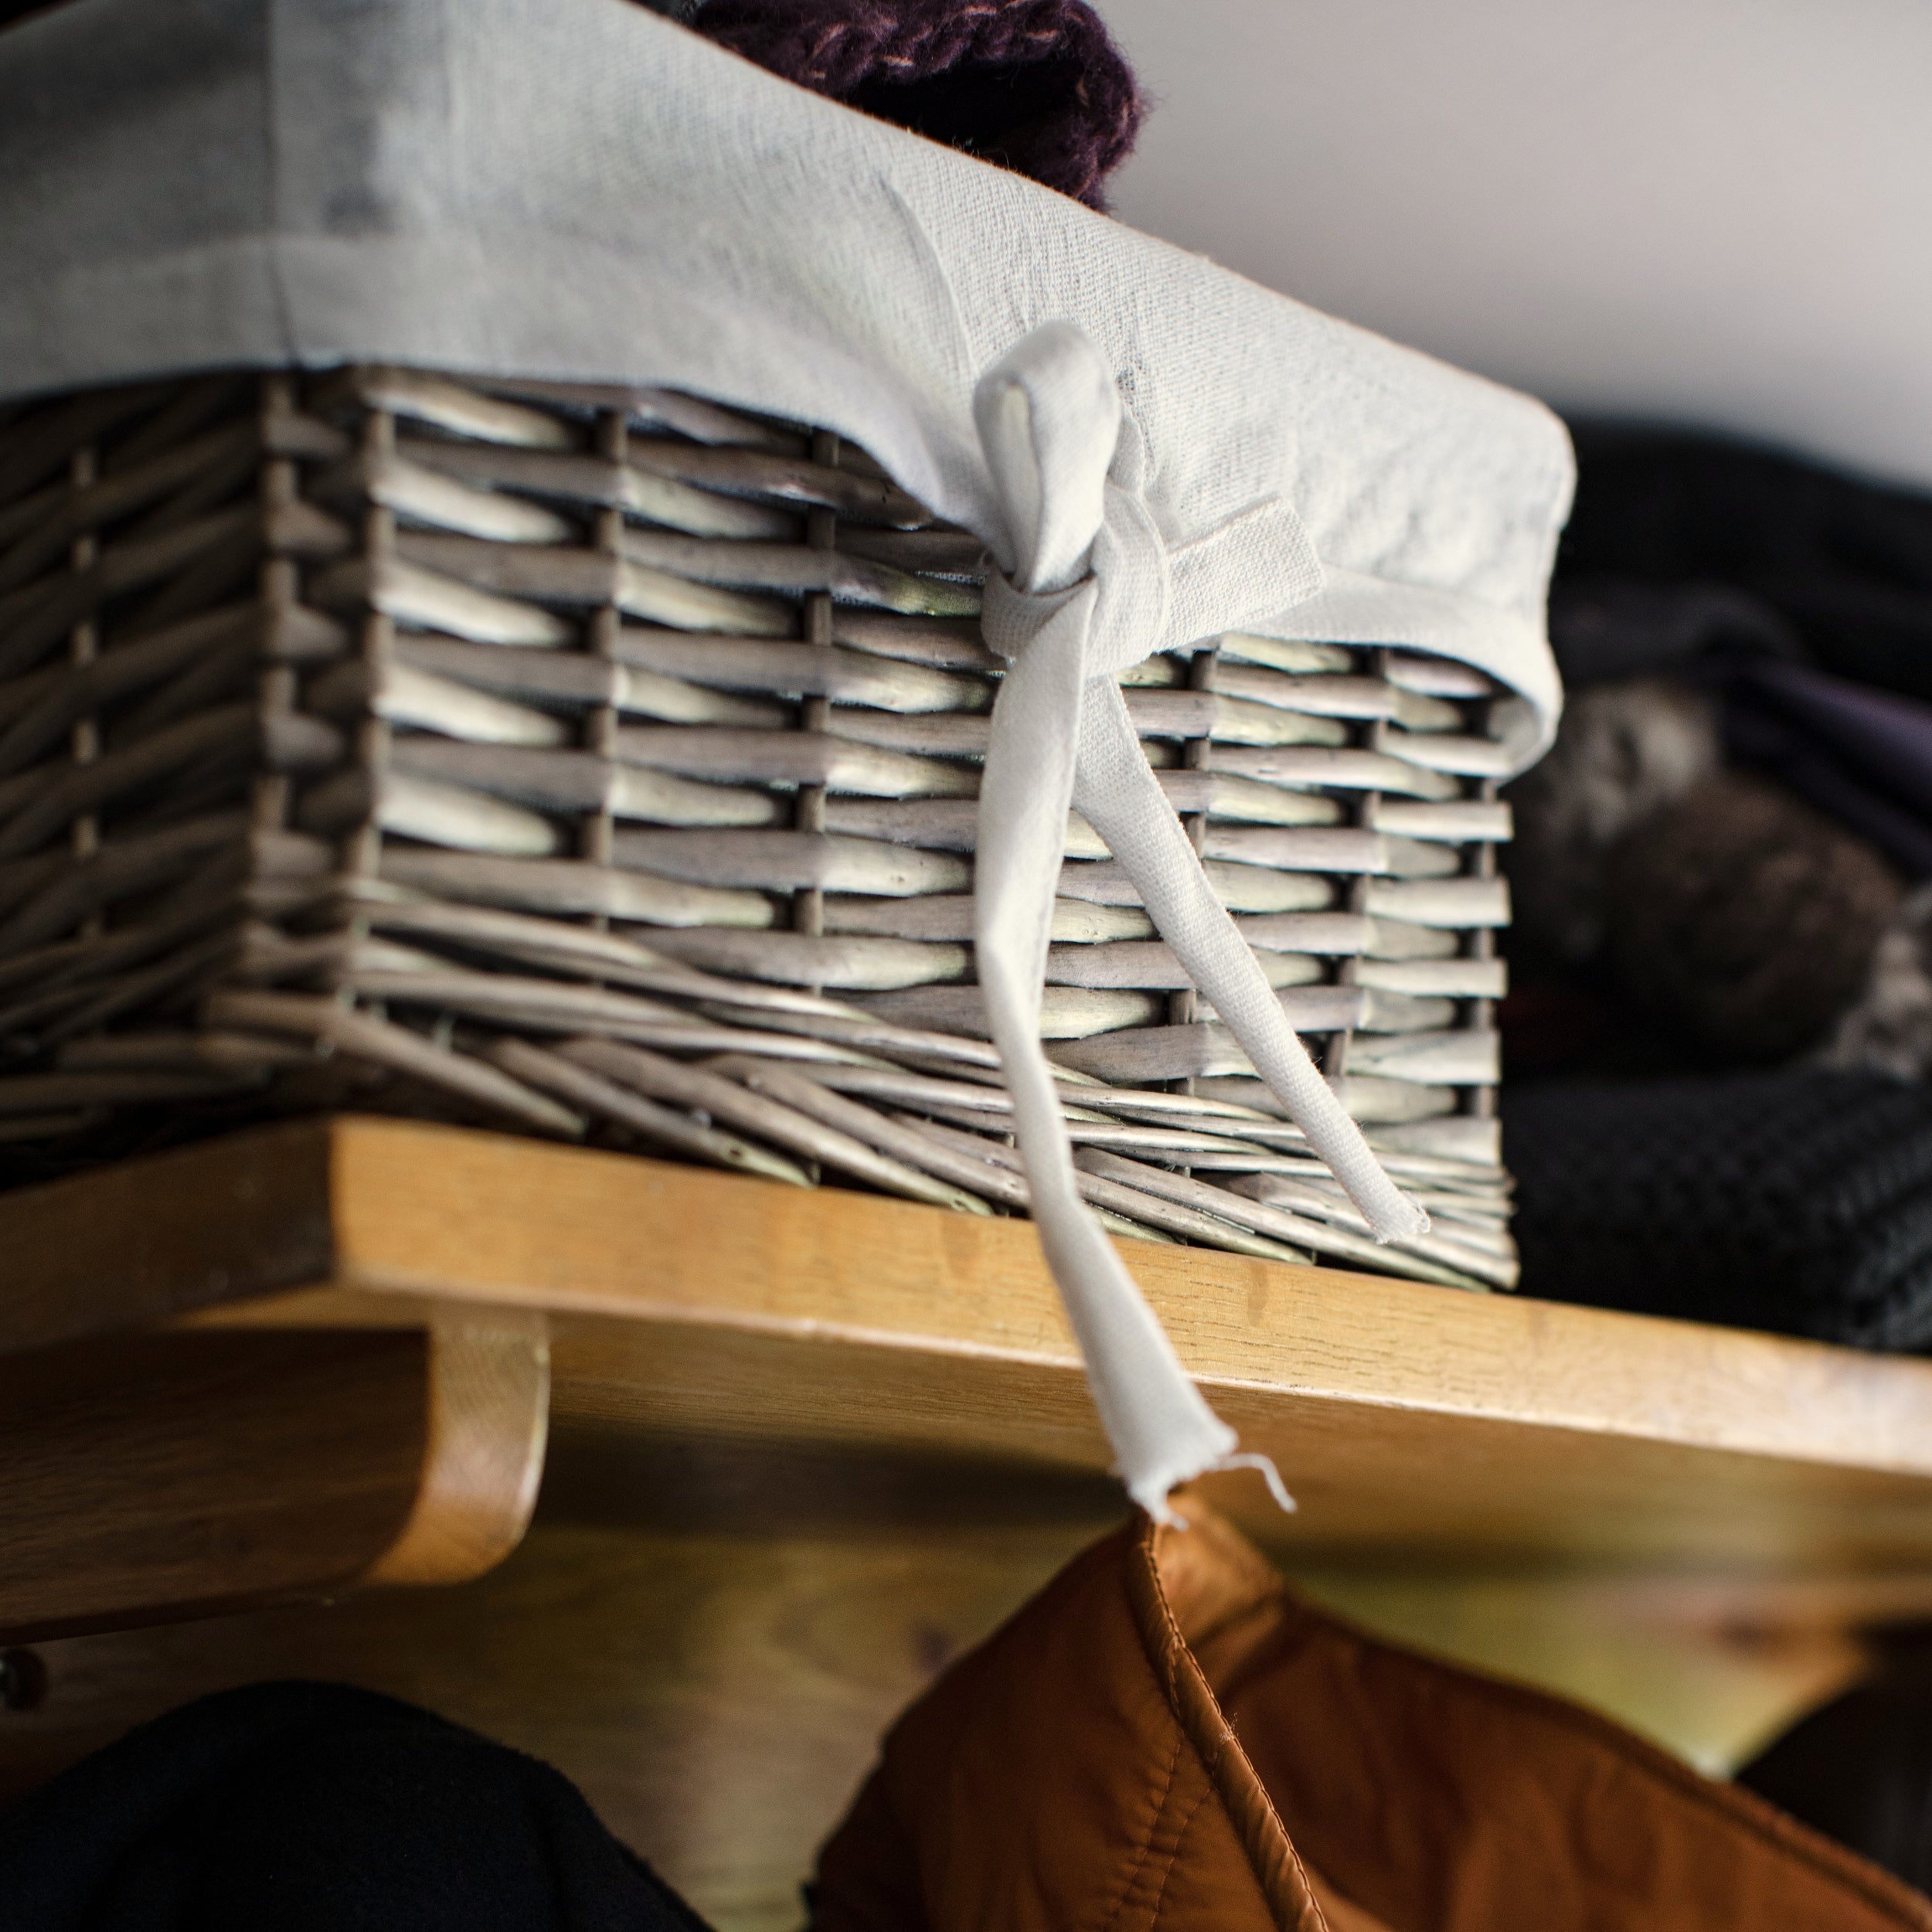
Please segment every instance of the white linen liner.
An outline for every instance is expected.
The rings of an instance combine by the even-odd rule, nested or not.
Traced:
[[[662,385],[840,431],[867,449],[930,508],[985,539],[1005,572],[988,583],[988,640],[1009,657],[982,789],[978,957],[1041,1228],[1127,1485],[1158,1516],[1175,1482],[1239,1458],[1077,1194],[1037,1026],[1047,921],[1068,801],[1077,801],[1136,880],[1161,930],[1383,1237],[1427,1223],[1386,1179],[1287,1026],[1148,773],[1126,720],[1115,674],[1145,655],[1231,631],[1417,646],[1471,663],[1507,686],[1502,734],[1519,767],[1548,744],[1561,699],[1543,625],[1543,594],[1573,474],[1563,428],[1541,406],[1309,310],[1024,181],[797,90],[625,0],[77,0],[0,37],[0,400],[203,369],[396,361],[466,373]]]

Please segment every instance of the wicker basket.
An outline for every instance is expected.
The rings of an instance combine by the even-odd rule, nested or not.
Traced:
[[[212,377],[73,396],[0,414],[0,1130],[20,1175],[270,1112],[345,1107],[426,1114],[712,1162],[794,1184],[855,1184],[972,1213],[1025,1209],[972,971],[971,888],[978,768],[998,666],[978,634],[978,543],[944,526],[839,439],[660,392],[488,383],[361,367],[325,375]],[[1484,677],[1453,663],[1380,649],[1233,635],[1128,675],[1131,716],[1219,891],[1371,1141],[1432,1213],[1431,1235],[1380,1248],[1194,992],[1089,828],[1070,825],[1044,1019],[1091,1199],[1116,1232],[1491,1287],[1515,1278],[1493,1108],[1505,889],[1493,861],[1508,827]]]

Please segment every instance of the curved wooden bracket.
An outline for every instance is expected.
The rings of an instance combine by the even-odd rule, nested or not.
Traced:
[[[66,1344],[0,1359],[0,1634],[16,1638],[107,1628],[335,1594],[362,1584],[453,1583],[481,1574],[515,1548],[530,1519],[543,1465],[549,1409],[549,1345],[540,1318],[440,1318],[429,1328],[145,1333]]]
[[[467,1582],[500,1563],[520,1543],[535,1506],[544,1464],[549,1417],[549,1349],[544,1318],[505,1311],[498,1317],[439,1317],[428,1331],[427,1438],[417,1494],[400,1534],[362,1575],[363,1583],[427,1585]]]

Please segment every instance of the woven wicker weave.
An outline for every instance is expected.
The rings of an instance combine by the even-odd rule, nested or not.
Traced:
[[[974,804],[998,666],[978,634],[978,543],[932,519],[849,446],[668,393],[488,383],[361,368],[320,376],[223,376],[66,398],[0,415],[0,1127],[23,1172],[267,1111],[345,1107],[424,1114],[710,1162],[788,1182],[858,1184],[972,1213],[1024,1209],[970,947]],[[1378,649],[1233,636],[1128,674],[1130,710],[1213,879],[1349,1107],[1437,1223],[1420,1241],[1379,1249],[1204,1007],[1089,828],[1070,824],[1045,1014],[1090,1197],[1117,1231],[1484,1286],[1514,1281],[1506,1183],[1495,1158],[1493,930],[1506,919],[1487,681],[1453,663]]]

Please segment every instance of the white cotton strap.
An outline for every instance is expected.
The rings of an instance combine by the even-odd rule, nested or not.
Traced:
[[[1250,948],[1205,875],[1194,847],[1145,759],[1117,681],[1095,679],[1083,704],[1073,801],[1134,883],[1155,927],[1222,1022],[1229,1026],[1269,1088],[1282,1101],[1381,1241],[1413,1236],[1428,1231],[1427,1214],[1393,1183],[1307,1053]]]
[[[1056,1087],[1039,1040],[1043,975],[1066,813],[1073,786],[1076,742],[1060,721],[1078,715],[1083,679],[1081,650],[1097,593],[1090,582],[1062,597],[1058,607],[1002,682],[982,787],[976,872],[978,958],[982,993],[1013,1104],[1015,1136],[1026,1169],[1032,1215],[1087,1365],[1093,1393],[1120,1471],[1136,1502],[1163,1521],[1169,1491],[1233,1453],[1237,1440],[1198,1393],[1115,1250],[1080,1199]]]
[[[1138,466],[1117,459],[1123,419],[1117,389],[1097,351],[1077,328],[1057,322],[1034,331],[987,375],[975,393],[975,416],[1007,518],[1000,560],[1011,573],[988,577],[983,624],[988,642],[1010,665],[995,701],[981,793],[976,872],[976,961],[991,1030],[1005,1068],[1036,1223],[1087,1363],[1097,1405],[1130,1493],[1151,1515],[1168,1520],[1168,1495],[1176,1485],[1236,1459],[1237,1439],[1202,1399],[1108,1238],[1081,1201],[1056,1088],[1039,1038],[1043,978],[1068,807],[1077,800],[1136,883],[1156,925],[1382,1239],[1422,1231],[1427,1218],[1393,1185],[1301,1047],[1250,952],[1204,877],[1198,856],[1150,771],[1127,715],[1115,673],[1154,650],[1237,619],[1199,594],[1205,550],[1304,539],[1287,505],[1253,505],[1181,555],[1179,577],[1140,492],[1121,485]],[[1200,627],[1182,639],[1170,635],[1175,622]],[[1309,590],[1320,580],[1309,553]],[[1270,1464],[1270,1486],[1288,1502]]]

